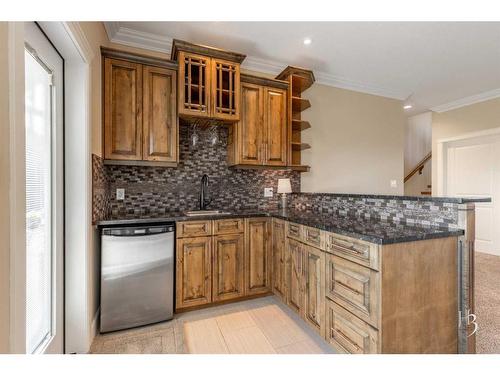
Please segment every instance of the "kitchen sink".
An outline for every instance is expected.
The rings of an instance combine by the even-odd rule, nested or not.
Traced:
[[[228,215],[232,213],[224,211],[216,210],[195,210],[193,211],[189,211],[185,212],[185,215],[188,216],[202,216],[221,215]]]

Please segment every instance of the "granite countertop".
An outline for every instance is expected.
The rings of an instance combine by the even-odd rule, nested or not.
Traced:
[[[224,215],[187,216],[182,212],[172,212],[159,217],[152,217],[132,219],[123,219],[99,221],[95,224],[100,227],[174,222],[192,220],[206,220],[232,218],[256,217],[260,216],[273,217],[312,227],[378,244],[388,244],[463,235],[464,231],[460,229],[449,229],[430,226],[415,225],[355,217],[342,216],[331,214],[318,214],[300,211],[288,210],[289,211],[240,210]]]

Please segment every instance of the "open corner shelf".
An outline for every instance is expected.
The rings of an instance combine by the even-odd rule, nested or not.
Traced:
[[[315,80],[313,72],[310,70],[298,67],[288,66],[275,78],[287,81],[289,85],[288,96],[288,104],[289,134],[290,144],[288,165],[290,169],[305,172],[309,171],[309,166],[302,165],[301,158],[301,151],[312,148],[309,144],[302,142],[301,132],[312,127],[308,121],[301,119],[301,112],[311,107],[311,103],[308,99],[302,98],[302,93],[306,90],[311,87]]]

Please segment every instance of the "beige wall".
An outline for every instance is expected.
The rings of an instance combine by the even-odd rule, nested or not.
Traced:
[[[439,140],[461,136],[466,134],[494,128],[500,127],[500,98],[495,99],[471,105],[442,113],[433,113],[432,122],[432,151],[434,156],[437,156],[437,143]],[[432,162],[432,168],[433,194],[437,194],[437,158],[433,157]]]
[[[318,84],[314,84],[311,88],[304,92],[303,96],[311,101],[311,108],[303,112],[303,119],[310,121],[312,127],[302,133],[303,141],[311,144],[311,149],[303,152],[303,163],[311,166],[311,171],[302,175],[302,192],[370,193],[377,194],[403,194],[403,171],[404,129],[406,121],[403,111],[401,101]],[[390,188],[390,180],[397,180],[398,188]]]
[[[7,59],[8,39],[8,26],[6,22],[0,22],[0,206],[2,209],[0,211],[0,353],[5,353],[9,351],[10,307],[10,238],[9,186],[10,174],[9,166],[10,162],[9,147],[9,120],[8,63]]]

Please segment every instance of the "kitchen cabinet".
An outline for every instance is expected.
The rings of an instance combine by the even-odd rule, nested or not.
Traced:
[[[272,221],[272,252],[273,266],[272,270],[273,290],[274,294],[279,296],[286,303],[286,270],[285,231],[285,224],[284,220],[274,219]]]
[[[240,121],[230,128],[228,146],[228,164],[235,166],[256,166],[287,167],[287,151],[288,147],[286,101],[287,87],[285,83],[246,75],[242,75],[241,92],[241,108]]]
[[[319,334],[324,335],[323,331],[325,322],[325,253],[319,249],[304,244],[303,249],[304,262],[303,265],[304,289],[304,318]]]
[[[302,244],[296,240],[288,239],[286,249],[287,266],[286,269],[286,289],[287,297],[286,299],[287,303],[299,316],[303,316],[304,303],[303,268],[304,257],[303,256]]]
[[[176,107],[176,72],[168,69],[148,66],[143,66],[143,160],[169,162],[176,162],[178,158],[177,122]]]
[[[177,239],[176,254],[176,309],[203,305],[212,302],[212,237],[194,237],[192,238],[183,238]]]
[[[178,123],[176,106],[177,64],[168,60],[158,59],[102,48],[104,74],[103,79],[104,154],[105,162],[109,164],[133,164],[175,166],[178,161]]]
[[[104,142],[105,146],[104,151],[105,159],[126,160],[142,160],[142,102],[143,98],[142,91],[142,65],[137,63],[121,60],[109,58],[105,58],[104,67]]]
[[[194,44],[179,40],[174,40],[173,43],[171,56],[179,62],[179,79],[178,88],[179,94],[178,107],[179,115],[188,118],[192,117],[221,120],[230,122],[239,120],[240,102],[240,65],[246,55]]]
[[[244,267],[244,238],[243,233],[239,234],[228,234],[218,235],[213,237],[213,301],[220,301],[237,298],[244,295],[244,285],[243,281]]]
[[[271,275],[270,252],[270,231],[269,220],[266,216],[259,218],[253,218],[245,219],[245,295],[251,295],[265,293],[271,291]]]

